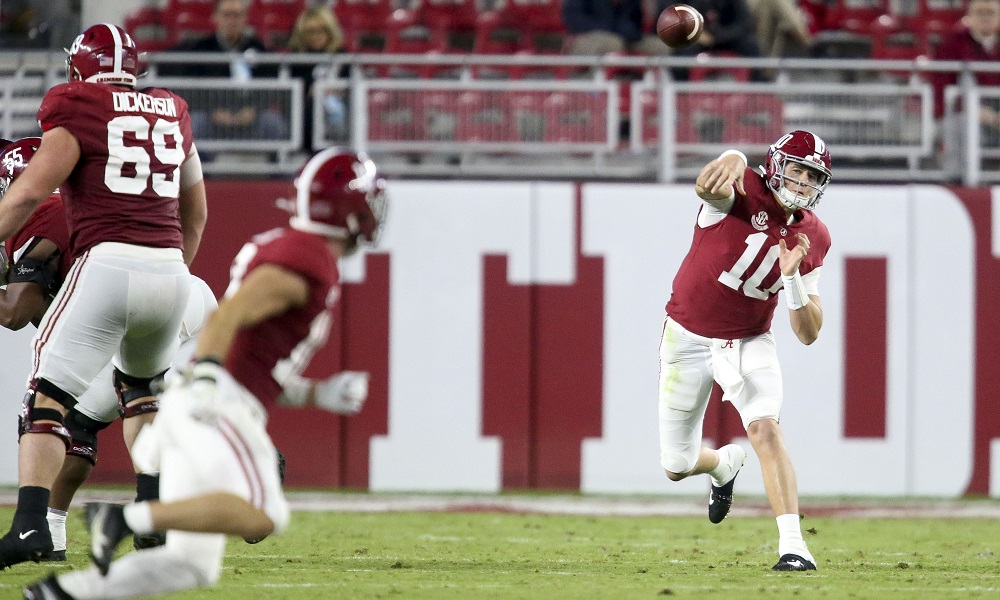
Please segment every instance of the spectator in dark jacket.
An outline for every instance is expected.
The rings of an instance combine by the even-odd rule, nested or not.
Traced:
[[[643,10],[643,0],[564,0],[562,8],[563,19],[568,33],[572,36],[569,53],[580,55],[602,55],[612,52],[622,52],[626,50],[646,54],[670,54],[670,49],[657,38],[652,31],[644,31]]]
[[[232,53],[231,63],[202,63],[186,65],[180,74],[187,77],[228,78],[238,82],[245,82],[256,77],[274,77],[277,73],[275,66],[261,67],[250,66],[253,53],[266,51],[265,46],[248,27],[249,0],[217,0],[212,18],[217,30],[210,35],[179,46],[180,51]],[[202,103],[193,93],[190,99],[193,133],[197,139],[282,139],[288,137],[289,129],[285,119],[279,111],[270,106],[262,106],[258,99],[248,94],[241,94],[234,99],[228,96],[207,98]]]

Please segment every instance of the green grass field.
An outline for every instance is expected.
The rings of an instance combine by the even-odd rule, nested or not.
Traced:
[[[817,573],[775,573],[769,570],[776,559],[776,528],[772,518],[732,516],[720,525],[711,525],[705,517],[608,517],[466,512],[433,512],[353,513],[311,512],[295,514],[289,532],[254,546],[230,539],[223,577],[217,588],[178,594],[171,598],[229,600],[401,598],[467,599],[650,598],[663,597],[738,600],[765,598],[870,598],[875,599],[1000,598],[1000,521],[993,519],[893,519],[805,518],[804,534],[819,564]],[[20,598],[20,587],[52,570],[79,568],[88,565],[81,511],[71,513],[69,563],[22,564],[0,575],[0,598]],[[9,524],[13,509],[0,509],[0,520]]]

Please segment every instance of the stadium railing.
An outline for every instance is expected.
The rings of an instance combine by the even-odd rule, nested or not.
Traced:
[[[758,161],[781,132],[801,127],[818,133],[835,151],[838,180],[952,182],[975,185],[1000,181],[1000,134],[981,129],[974,115],[959,110],[987,99],[1000,103],[1000,89],[976,86],[973,73],[1000,71],[1000,64],[846,59],[783,59],[355,54],[321,55],[260,53],[241,57],[250,62],[278,67],[278,77],[242,81],[159,76],[180,64],[231,62],[232,55],[151,52],[145,85],[165,85],[186,97],[194,110],[247,103],[282,116],[288,135],[264,140],[247,131],[222,130],[196,140],[209,157],[206,173],[275,175],[291,173],[302,163],[304,140],[314,147],[347,143],[374,154],[393,176],[588,178],[620,178],[673,181],[693,179],[704,162],[728,147],[740,147]],[[64,79],[62,54],[39,52],[0,52],[0,135],[10,138],[39,134],[33,116],[46,89]],[[938,121],[933,115],[933,93],[925,75],[937,71],[956,73],[960,83],[946,89],[946,116]],[[290,74],[292,65],[315,65],[317,80],[312,95]],[[304,111],[312,111],[312,130],[303,132]]]

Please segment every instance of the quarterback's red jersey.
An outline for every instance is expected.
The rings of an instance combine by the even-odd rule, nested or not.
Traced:
[[[58,193],[52,195],[38,206],[23,227],[8,239],[4,243],[6,255],[13,265],[19,257],[19,251],[34,239],[43,238],[47,239],[54,243],[60,252],[59,275],[58,280],[61,285],[72,263],[72,256],[69,251],[69,234],[66,223],[66,217],[62,201]]]
[[[822,265],[831,243],[829,231],[812,211],[801,210],[796,213],[794,222],[787,225],[784,211],[765,184],[762,176],[748,168],[744,180],[745,196],[738,193],[729,214],[718,223],[704,228],[696,225],[692,245],[673,281],[673,291],[666,308],[668,315],[692,333],[712,338],[738,339],[768,332],[782,284],[778,262],[779,250],[778,241],[784,238],[789,250],[797,245],[796,233],[805,233],[809,238],[810,250],[800,265],[800,273],[805,274]]]
[[[237,334],[225,363],[227,370],[261,402],[268,403],[275,401],[281,393],[281,385],[271,376],[277,361],[293,357],[295,371],[300,372],[308,363],[312,356],[326,341],[332,320],[331,310],[339,297],[339,274],[336,260],[330,252],[325,239],[318,235],[282,228],[256,235],[238,254],[231,269],[232,279],[227,295],[231,294],[243,279],[256,268],[265,264],[276,265],[302,276],[309,284],[309,298],[306,304],[242,330]]]
[[[178,211],[179,179],[180,166],[190,150],[192,142],[191,124],[186,101],[168,90],[151,88],[138,92],[122,87],[100,83],[72,82],[52,87],[45,96],[37,115],[43,132],[59,126],[69,131],[80,144],[81,157],[72,173],[60,187],[67,212],[73,255],[77,256],[98,243],[111,241],[154,247],[183,247]]]

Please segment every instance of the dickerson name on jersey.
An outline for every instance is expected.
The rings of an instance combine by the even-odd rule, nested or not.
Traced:
[[[175,104],[173,98],[160,98],[137,92],[113,92],[114,106],[115,112],[144,112],[163,116],[176,117],[177,113]]]

